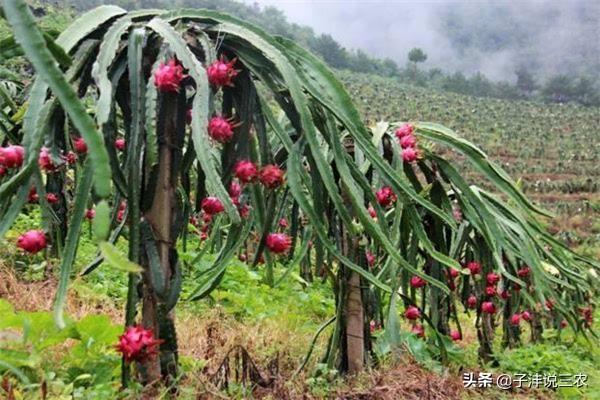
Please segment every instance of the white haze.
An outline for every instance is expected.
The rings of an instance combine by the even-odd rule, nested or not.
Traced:
[[[285,12],[288,21],[312,27],[316,33],[327,33],[348,49],[362,49],[371,55],[382,58],[389,57],[401,65],[405,65],[407,52],[414,47],[424,48],[429,57],[425,66],[439,67],[446,71],[460,71],[470,74],[480,71],[492,79],[514,79],[514,71],[521,65],[526,65],[539,75],[582,73],[597,75],[600,67],[600,0],[533,1],[529,0],[501,1],[434,1],[270,0],[244,0],[249,4],[256,3],[262,6],[274,6]],[[442,23],[448,13],[453,13],[465,21],[470,21],[468,30],[474,27],[481,31],[498,23],[496,16],[502,13],[507,26],[496,26],[496,30],[509,35],[513,26],[528,33],[518,39],[519,43],[508,42],[501,36],[497,48],[483,51],[476,46],[466,46],[459,51],[445,35],[446,29]]]

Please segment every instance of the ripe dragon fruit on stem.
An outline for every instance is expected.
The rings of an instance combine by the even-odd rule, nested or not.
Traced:
[[[87,153],[88,148],[86,143],[84,139],[80,137],[73,139],[73,147],[78,154],[83,154]]]
[[[115,349],[123,355],[126,362],[139,361],[144,361],[149,357],[158,353],[159,344],[163,341],[155,339],[152,330],[144,328],[140,326],[129,326],[126,330],[120,337]]]
[[[389,206],[397,200],[397,197],[393,191],[389,186],[384,186],[375,193],[375,196],[378,203],[384,208]]]
[[[248,160],[240,160],[235,164],[234,169],[234,175],[243,183],[248,183],[253,182],[257,178],[258,174],[258,170],[255,164]]]
[[[274,189],[282,185],[284,181],[284,172],[277,165],[270,164],[261,168],[259,175],[259,181],[266,187],[270,189]]]
[[[239,71],[233,68],[237,60],[236,57],[230,61],[228,63],[222,55],[221,58],[215,61],[207,68],[207,72],[208,80],[210,84],[217,87],[224,86],[233,86],[233,79],[238,75]]]
[[[395,136],[399,139],[400,139],[406,136],[412,135],[414,132],[414,127],[412,124],[406,123],[399,127],[395,132]]]
[[[45,234],[42,230],[31,230],[18,237],[17,241],[17,247],[21,249],[30,254],[35,254],[42,250],[46,248],[47,244]]]
[[[24,159],[24,147],[17,145],[10,145],[6,147],[0,147],[0,166],[7,168],[5,169],[17,168],[22,166]]]
[[[211,138],[217,142],[222,144],[229,142],[233,138],[234,132],[234,125],[227,119],[221,116],[216,116],[211,118],[208,124],[208,133]]]
[[[291,248],[292,242],[291,237],[284,233],[269,233],[266,238],[266,246],[270,252],[277,254],[282,254],[287,252]]]
[[[167,62],[167,64],[161,63],[154,73],[154,83],[158,90],[165,93],[176,93],[179,91],[181,82],[184,79],[183,68],[176,59],[172,59]]]
[[[201,202],[201,207],[204,212],[208,214],[213,215],[218,214],[224,211],[224,207],[222,203],[218,198],[213,196],[205,197]]]
[[[420,311],[417,307],[413,306],[409,306],[405,311],[404,315],[407,319],[411,320],[415,320],[419,318],[421,316],[421,312]]]

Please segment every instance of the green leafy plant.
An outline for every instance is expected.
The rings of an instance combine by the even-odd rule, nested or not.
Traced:
[[[142,385],[162,380],[169,387],[176,384],[179,360],[173,311],[182,292],[183,270],[177,243],[186,243],[191,228],[204,244],[188,264],[198,266],[197,285],[187,296],[191,301],[206,298],[217,288],[236,254],[254,267],[264,263],[264,281],[268,287],[279,285],[297,265],[306,284],[318,276],[329,279],[336,298],[333,332],[323,359],[328,368],[358,373],[366,363],[371,345],[367,322],[376,317],[392,331],[397,328],[397,302],[402,302],[413,328],[428,323],[439,361],[448,362],[448,337],[460,303],[475,294],[481,358],[493,358],[493,331],[500,318],[485,309],[503,307],[502,325],[508,327],[511,314],[526,306],[536,311],[536,330],[541,330],[542,316],[553,324],[563,317],[578,331],[586,331],[579,307],[588,307],[593,286],[586,271],[599,265],[574,253],[544,231],[535,216],[547,214],[529,201],[504,171],[475,146],[441,125],[430,123],[382,123],[370,130],[363,122],[348,93],[323,62],[289,40],[268,35],[252,25],[220,13],[205,10],[127,11],[111,6],[100,7],[81,16],[54,41],[72,60],[71,66],[59,65],[22,0],[3,0],[4,11],[23,50],[38,72],[20,134],[25,156],[22,167],[12,170],[0,187],[0,214],[8,227],[25,204],[32,183],[36,187],[54,253],[62,257],[54,317],[59,327],[67,328],[63,310],[84,219],[93,208],[93,231],[102,253],[80,273],[87,274],[106,263],[127,271],[129,279],[125,323],[127,328],[119,344],[123,355],[123,384],[128,385],[132,363]],[[460,153],[500,196],[467,182],[457,168],[437,151],[438,145]],[[476,277],[460,264],[479,261],[482,274],[494,274],[494,285],[524,289],[505,302],[486,292],[486,278]],[[48,244],[40,232],[21,241],[20,247],[32,254]],[[128,262],[112,244],[121,236],[128,238]],[[415,277],[422,281],[418,291],[408,286]],[[507,330],[507,342],[517,342],[513,330]],[[279,262],[288,268],[276,278]],[[530,272],[524,277],[518,272],[527,264]],[[56,201],[49,202],[46,193],[57,193]]]

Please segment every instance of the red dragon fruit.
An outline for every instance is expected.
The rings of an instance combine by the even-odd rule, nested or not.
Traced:
[[[470,295],[467,299],[467,307],[471,309],[475,309],[477,305],[477,297],[474,295]]]
[[[47,193],[46,195],[46,199],[49,204],[56,204],[59,200],[57,194],[53,193]]]
[[[45,234],[42,230],[31,230],[18,237],[17,242],[17,246],[26,252],[31,254],[35,254],[42,250],[46,248],[47,244]]]
[[[66,162],[68,165],[72,165],[76,163],[78,158],[76,154],[72,151],[70,151],[63,157]]]
[[[218,214],[224,211],[224,207],[222,203],[218,198],[213,196],[205,197],[201,202],[201,207],[204,212],[208,214],[213,215]]]
[[[415,275],[411,277],[410,282],[411,287],[416,288],[421,288],[425,286],[426,285],[426,281],[420,277]]]
[[[213,62],[207,69],[208,80],[210,84],[218,87],[221,86],[234,86],[232,81],[239,72],[240,71],[233,68],[236,62],[235,58],[229,62],[225,61],[224,57],[221,57],[220,59]]]
[[[37,194],[36,187],[34,186],[32,186],[29,191],[28,196],[28,202],[31,203],[37,203],[39,200],[39,195]]]
[[[158,348],[162,340],[155,339],[152,330],[146,329],[140,326],[129,326],[126,330],[120,337],[117,345],[117,349],[123,356],[126,362],[139,361],[144,361],[149,357],[158,353]]]
[[[253,181],[257,178],[258,174],[258,170],[255,164],[248,160],[240,160],[235,164],[234,169],[234,174],[241,182],[245,183],[249,183]]]
[[[402,155],[403,161],[411,163],[416,161],[419,157],[419,154],[417,150],[413,147],[409,147],[402,150]]]
[[[519,326],[520,324],[521,319],[521,315],[518,313],[514,313],[510,318],[510,324],[514,326]]]
[[[415,320],[419,318],[421,316],[421,312],[420,311],[417,307],[413,306],[409,306],[405,311],[404,315],[407,319],[411,320]]]
[[[277,166],[272,164],[270,164],[261,168],[259,175],[259,181],[266,187],[270,189],[274,189],[282,185],[284,181],[284,171]]]
[[[487,286],[486,285],[485,292],[488,297],[492,297],[497,295],[497,288],[494,286]]]
[[[494,314],[496,311],[496,307],[494,303],[490,301],[486,301],[482,303],[481,308],[482,312],[489,314]]]
[[[117,150],[122,151],[124,150],[126,146],[126,142],[124,138],[117,138],[114,142],[114,146]]]
[[[376,198],[378,203],[384,208],[389,206],[397,200],[397,197],[393,191],[389,186],[384,186],[375,193]]]
[[[403,149],[409,148],[413,148],[416,146],[417,140],[415,136],[413,135],[406,135],[399,139],[400,144]]]
[[[365,254],[367,262],[367,265],[371,267],[371,266],[375,265],[376,261],[376,256],[372,253],[370,251],[366,251],[366,254]]]
[[[57,168],[51,156],[49,149],[43,146],[39,154],[38,161],[39,167],[44,171],[48,172],[52,172],[56,170]]]
[[[480,273],[481,269],[481,264],[475,261],[474,261],[467,263],[467,269],[469,269],[471,275],[477,275]]]
[[[179,91],[181,82],[184,77],[183,68],[175,59],[170,59],[167,64],[161,63],[154,74],[154,83],[158,90],[162,92],[167,92],[176,93]]]
[[[232,181],[229,188],[228,192],[229,194],[232,198],[236,198],[240,196],[242,192],[242,188],[240,184],[238,182],[234,181]]]
[[[87,209],[85,214],[85,218],[89,220],[92,220],[95,216],[96,213],[94,209],[93,208],[91,209]]]
[[[462,337],[461,333],[457,330],[452,330],[450,333],[450,338],[454,341],[459,341],[463,338]]]
[[[500,278],[499,274],[492,272],[490,273],[488,273],[486,277],[486,282],[487,280],[488,285],[494,285],[498,283],[500,279]]]
[[[16,168],[20,167],[23,163],[24,159],[24,147],[17,145],[10,145],[6,147],[0,147],[0,165],[7,169]]]
[[[84,139],[80,137],[73,139],[73,147],[78,154],[83,154],[87,153],[88,148],[86,143]]]
[[[266,247],[273,253],[278,254],[282,254],[287,252],[291,248],[292,242],[291,238],[287,234],[283,233],[269,233],[266,238]]]
[[[234,126],[230,121],[225,118],[221,116],[215,116],[209,121],[208,126],[208,133],[211,138],[219,143],[225,143],[229,142],[232,138],[234,134],[233,130]]]
[[[425,331],[423,325],[419,324],[415,324],[411,329],[411,332],[420,338],[424,338],[425,336]]]
[[[411,135],[414,133],[414,127],[412,124],[406,123],[399,127],[395,132],[396,137],[399,139],[406,136]]]

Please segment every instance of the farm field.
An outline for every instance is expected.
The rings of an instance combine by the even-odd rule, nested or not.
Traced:
[[[0,399],[475,399],[600,399],[600,351],[597,334],[600,257],[600,107],[477,98],[405,84],[392,78],[332,69],[302,48],[228,15],[205,10],[131,11],[106,5],[77,17],[48,6],[42,18],[22,0],[2,0],[0,67]],[[510,385],[499,389],[500,376],[511,377]]]

